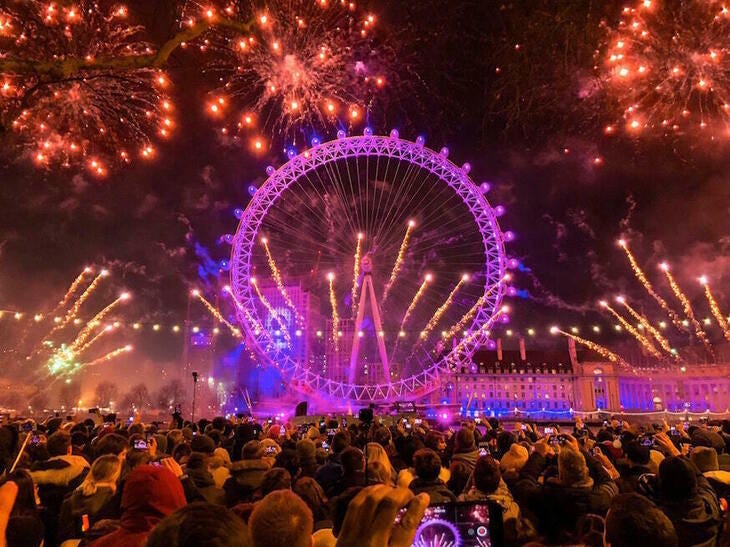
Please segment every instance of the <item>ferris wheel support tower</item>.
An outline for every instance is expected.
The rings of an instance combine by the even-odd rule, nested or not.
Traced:
[[[376,340],[386,382],[390,383],[390,367],[384,341],[382,322],[373,284],[372,279],[372,259],[366,255],[361,262],[361,269],[363,273],[363,284],[360,297],[357,308],[358,309],[353,336],[353,341],[350,359],[349,378],[350,383],[354,383],[356,376],[360,342],[362,335],[362,325],[364,318],[365,307],[368,303],[369,298],[373,321],[376,331]]]

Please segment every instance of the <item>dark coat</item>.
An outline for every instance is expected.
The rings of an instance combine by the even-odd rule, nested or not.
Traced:
[[[79,489],[75,490],[68,496],[64,499],[60,512],[58,541],[62,542],[68,539],[79,538],[83,538],[82,524],[84,515],[87,515],[90,523],[94,521],[96,516],[110,501],[115,496],[115,492],[112,488],[106,487],[99,487],[95,493],[90,495],[84,495]]]
[[[260,486],[264,475],[271,467],[271,463],[265,459],[255,459],[251,460],[242,460],[232,463],[230,471],[231,475],[226,481],[223,486],[225,496],[226,506],[231,507],[239,503],[251,501],[254,493]]]
[[[456,497],[453,492],[451,492],[443,481],[438,478],[432,481],[427,481],[420,478],[416,478],[409,484],[409,488],[414,494],[427,493],[430,497],[430,504],[441,504],[456,501]]]
[[[672,522],[679,538],[679,545],[686,547],[716,547],[722,526],[722,514],[718,499],[710,484],[704,476],[698,474],[697,479],[698,486],[696,495],[678,502],[671,502],[659,499],[657,504]]]

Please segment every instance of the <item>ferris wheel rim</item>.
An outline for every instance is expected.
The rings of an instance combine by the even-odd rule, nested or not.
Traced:
[[[250,286],[251,260],[261,227],[269,211],[286,192],[308,173],[332,162],[365,156],[387,157],[412,164],[433,174],[439,182],[448,185],[467,207],[481,238],[484,253],[485,279],[482,296],[484,304],[478,308],[466,331],[471,335],[459,346],[462,353],[470,354],[486,340],[485,331],[498,313],[504,292],[503,280],[507,266],[503,235],[493,209],[480,190],[468,175],[468,170],[453,163],[444,155],[427,148],[419,138],[415,143],[393,135],[381,136],[367,134],[363,136],[342,137],[319,144],[291,158],[278,169],[267,168],[268,178],[255,193],[241,216],[233,241],[233,250],[231,260],[231,292],[236,304],[236,313],[248,336],[263,356],[283,372],[319,387],[332,396],[358,400],[389,400],[404,393],[415,394],[417,387],[427,389],[438,384],[438,374],[446,365],[446,356],[407,378],[383,384],[353,384],[331,380],[308,370],[281,350],[272,349],[271,339],[262,322],[255,305],[256,297]]]

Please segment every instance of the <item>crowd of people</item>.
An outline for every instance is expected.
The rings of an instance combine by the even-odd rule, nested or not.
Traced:
[[[0,427],[0,546],[83,546],[100,547],[235,545],[302,547],[411,545],[429,504],[488,503],[494,510],[489,519],[499,523],[499,535],[492,535],[492,545],[729,546],[730,542],[727,501],[730,491],[730,421],[714,424],[632,424],[616,419],[589,427],[579,420],[569,426],[467,420],[455,427],[412,418],[327,419],[299,425],[243,417],[183,422],[177,414],[169,424],[116,421],[116,416],[90,415],[84,422],[57,416],[44,421],[18,420]]]

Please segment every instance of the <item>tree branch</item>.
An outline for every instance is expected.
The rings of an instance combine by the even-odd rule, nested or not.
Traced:
[[[184,43],[195,39],[208,30],[215,27],[228,29],[243,33],[249,33],[254,26],[254,19],[244,22],[224,18],[208,21],[201,21],[186,29],[181,31],[164,43],[155,54],[143,55],[101,58],[90,60],[83,58],[69,58],[57,61],[35,60],[30,60],[15,58],[6,58],[0,59],[0,73],[4,74],[27,75],[33,75],[58,79],[66,79],[78,72],[111,71],[124,71],[148,68],[152,69],[161,68],[167,63],[172,53]]]

